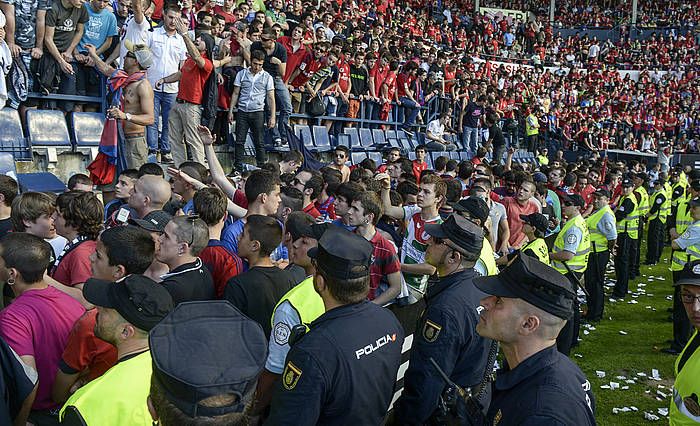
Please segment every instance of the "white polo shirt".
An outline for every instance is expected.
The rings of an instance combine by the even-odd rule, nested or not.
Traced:
[[[181,62],[185,60],[187,51],[183,37],[176,33],[170,37],[163,27],[157,27],[153,32],[149,32],[149,46],[153,54],[153,65],[148,69],[147,76],[154,90],[156,81],[166,77],[178,71]],[[179,82],[167,83],[163,85],[162,92],[178,94],[179,89]]]

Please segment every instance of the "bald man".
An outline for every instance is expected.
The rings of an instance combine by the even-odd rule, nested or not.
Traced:
[[[128,204],[132,209],[132,214],[140,218],[144,218],[153,211],[162,210],[164,206],[171,198],[171,189],[170,185],[166,180],[159,176],[149,175],[144,175],[135,183],[130,196]]]

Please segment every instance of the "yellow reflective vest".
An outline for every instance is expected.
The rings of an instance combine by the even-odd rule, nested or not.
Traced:
[[[313,276],[310,276],[287,292],[280,300],[273,311],[273,315],[270,320],[273,330],[275,326],[273,322],[274,313],[282,302],[288,301],[299,316],[302,322],[309,331],[309,324],[315,320],[325,312],[325,308],[322,299],[314,289],[313,280]]]
[[[490,243],[487,238],[483,238],[483,244],[479,259],[477,261],[477,265],[476,267],[478,271],[485,271],[487,276],[497,275],[499,271],[496,263],[493,249]]]
[[[617,221],[617,227],[618,235],[625,232],[631,239],[638,239],[639,215],[638,203],[633,193],[630,194],[622,197],[618,205],[618,210],[626,199],[631,199],[634,206],[633,211],[628,213],[624,219]]]
[[[598,230],[598,224],[605,214],[608,213],[612,216],[614,221],[615,217],[613,212],[609,205],[606,205],[589,216],[586,220],[586,224],[590,234],[591,244],[591,248],[596,254],[608,250],[608,241],[606,236]]]
[[[697,398],[700,393],[700,349],[696,349],[689,357],[679,372],[679,364],[685,353],[689,348],[694,339],[700,338],[697,329],[692,337],[674,364],[676,379],[673,386],[673,392],[669,412],[669,422],[671,426],[688,426],[693,425],[697,426],[700,421],[700,410]]]
[[[640,187],[635,188],[633,192],[639,195],[639,200],[638,205],[639,213],[640,217],[645,216],[648,214],[650,208],[649,203],[649,196],[647,190],[642,186],[638,186]]]
[[[151,351],[147,351],[132,358],[119,362],[102,375],[79,389],[66,401],[59,414],[59,418],[63,421],[67,407],[74,407],[88,426],[117,425],[138,425],[151,426],[153,422],[146,403],[150,390],[152,367]]]
[[[527,249],[531,250],[540,261],[548,265],[550,261],[549,258],[549,250],[544,239],[542,238],[537,238],[534,240],[529,242],[519,250],[522,255]]]
[[[663,208],[665,203],[666,205],[666,200],[664,200],[660,208],[656,212],[649,216],[649,221],[656,219],[658,217],[662,223],[666,223],[667,216],[665,215]],[[664,195],[665,198],[666,194],[664,190],[659,190],[654,192],[650,198],[650,204],[649,202],[650,207],[657,203],[657,199]]]
[[[591,247],[590,234],[585,220],[580,214],[575,217],[570,219],[565,223],[554,242],[553,253],[564,251],[565,243],[573,243],[568,240],[575,237],[567,231],[571,228],[577,228],[581,231],[582,237],[578,244],[574,257],[570,260],[565,262],[557,260],[552,260],[551,266],[563,274],[568,273],[567,264],[571,271],[582,273],[586,270]]]
[[[667,217],[671,215],[671,208],[672,204],[671,197],[672,199],[673,190],[669,182],[665,182],[663,186],[664,192],[665,190],[666,200],[662,206],[661,213]]]
[[[692,217],[690,211],[689,202],[690,193],[688,197],[679,201],[678,207],[676,213],[676,225],[675,227],[677,234],[682,235],[692,223]],[[687,254],[685,250],[673,250],[672,255],[670,269],[672,271],[681,271],[688,259]]]

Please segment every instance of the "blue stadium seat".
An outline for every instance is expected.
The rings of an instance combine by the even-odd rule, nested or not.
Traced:
[[[365,128],[360,128],[359,131],[359,136],[361,144],[362,147],[366,149],[370,149],[373,147],[374,143],[371,129]]]
[[[0,152],[0,174],[9,176],[17,180],[17,173],[16,169],[15,160],[13,154],[9,152]]]
[[[428,157],[432,159],[433,161],[434,162],[438,157],[443,156],[448,158],[449,160],[449,153],[446,151],[433,151],[435,152],[430,152]]]
[[[311,130],[308,125],[294,124],[294,132],[297,137],[301,140],[306,148],[310,150],[315,150],[315,147],[313,141]]]
[[[358,129],[355,127],[345,127],[342,134],[349,135],[350,139],[350,143],[347,146],[351,149],[360,149],[362,146],[358,132]],[[345,145],[340,143],[340,139],[338,144]]]
[[[103,128],[104,128],[105,118],[104,114],[99,113],[81,112],[74,112],[72,115],[72,135],[77,147],[86,146],[99,146],[100,141]]]
[[[449,158],[452,159],[457,160],[455,161],[460,161],[460,155],[458,151],[452,151],[450,152],[449,153]]]
[[[410,139],[404,138],[398,140],[401,149],[403,149],[406,153],[411,152],[413,151],[413,147],[409,140]]]
[[[245,155],[250,156],[255,156],[256,150],[255,152],[255,147],[253,143],[252,138],[250,133],[249,132],[246,136],[246,140],[244,146],[244,151]]]
[[[398,133],[394,130],[386,130],[385,133],[385,139],[387,140],[394,139],[398,139],[397,134]]]
[[[376,165],[378,166],[382,164],[382,154],[379,152],[368,152],[367,154],[368,158],[369,158],[375,161]]]
[[[363,151],[353,151],[351,154],[351,161],[353,165],[358,164],[367,157],[367,153]]]
[[[467,161],[471,159],[471,156],[469,152],[465,151],[460,151],[459,154],[460,159],[463,161]]]
[[[387,144],[387,141],[386,141],[384,132],[380,129],[372,129],[372,134],[374,142],[374,146],[378,148],[380,148]]]
[[[15,109],[9,108],[5,108],[0,111],[0,151],[9,153],[11,157],[13,155],[18,160],[31,160],[31,151],[24,136],[20,119],[19,114]],[[14,162],[12,165],[14,170]]]
[[[51,110],[37,110],[31,109],[27,111],[27,123],[29,139],[33,146],[44,146],[67,147],[71,147],[71,141],[64,115],[61,111]]]
[[[314,151],[319,152],[327,152],[332,150],[329,136],[327,128],[324,126],[313,126],[312,130],[313,134],[314,144],[315,146]]]
[[[347,147],[352,150],[350,146],[351,142],[351,136],[348,134],[343,133],[337,135],[337,146],[343,146]],[[359,150],[359,147],[355,148]]]
[[[40,172],[38,173],[25,173],[17,175],[20,192],[32,191],[43,192],[50,192],[58,194],[66,191],[66,185],[53,174],[46,172]]]

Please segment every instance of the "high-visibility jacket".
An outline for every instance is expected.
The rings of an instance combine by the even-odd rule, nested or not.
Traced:
[[[700,349],[696,348],[679,371],[680,360],[685,358],[685,352],[690,350],[690,346],[694,339],[700,338],[696,330],[681,354],[676,360],[674,368],[676,377],[673,387],[672,400],[670,401],[669,418],[669,422],[671,426],[689,426],[693,425],[697,426],[700,422],[700,413],[698,409],[697,395],[700,395],[700,359]]]
[[[539,131],[537,125],[538,125],[538,121],[537,117],[533,114],[531,114],[526,117],[525,123],[525,127],[526,135],[527,136],[537,135]]]
[[[650,208],[649,203],[649,196],[647,190],[642,186],[638,186],[640,187],[635,188],[633,192],[639,195],[639,200],[638,205],[639,213],[640,217],[647,215]]]
[[[314,288],[313,281],[313,277],[309,277],[295,286],[284,295],[277,304],[273,312],[276,311],[278,306],[284,301],[288,301],[301,319],[301,323],[305,325],[308,332],[309,328],[308,325],[315,320],[325,312],[325,308],[322,300]],[[275,325],[271,316],[271,325],[274,329]]]
[[[590,233],[591,245],[592,250],[596,253],[599,253],[608,250],[608,241],[606,236],[598,230],[598,225],[600,221],[606,213],[609,213],[614,219],[615,217],[613,212],[609,205],[606,205],[592,214],[586,219],[586,224]]]
[[[628,213],[624,219],[617,221],[617,227],[618,235],[622,233],[626,233],[630,238],[634,239],[638,239],[639,216],[639,212],[638,203],[634,194],[628,194],[630,195],[623,196],[618,204],[618,208],[622,205],[625,199],[630,199],[634,205],[633,211]]]
[[[520,253],[525,253],[526,250],[531,250],[540,261],[544,263],[549,265],[550,262],[549,257],[549,250],[545,241],[543,238],[536,238],[535,240],[528,242],[525,246],[520,249]]]
[[[497,275],[499,271],[496,263],[493,249],[490,243],[487,238],[483,238],[483,244],[480,256],[477,262],[476,269],[481,273],[485,272],[485,275],[491,276],[493,275]]]
[[[685,251],[687,256],[687,261],[692,262],[700,260],[700,241],[696,244],[691,245],[686,247]],[[700,220],[694,222],[690,226],[686,232],[692,230],[696,233],[700,227]]]
[[[673,192],[673,190],[671,186],[668,182],[665,182],[663,186],[663,190],[665,191],[666,199],[666,200],[662,206],[661,210],[663,215],[667,217],[671,215],[671,210],[672,204],[671,200]]]
[[[689,201],[689,195],[684,199],[680,200],[676,213],[676,224],[675,229],[678,234],[682,235],[692,223],[692,217],[690,212]],[[684,266],[688,259],[688,257],[685,250],[673,250],[672,255],[670,269],[672,271],[679,271],[683,270]]]
[[[581,215],[577,216],[568,220],[562,228],[554,242],[553,253],[564,251],[566,239],[570,238],[567,231],[573,227],[577,228],[581,231],[582,237],[578,244],[574,257],[570,260],[565,262],[552,259],[551,266],[563,274],[568,273],[567,264],[571,271],[582,273],[586,270],[591,247],[590,235],[585,220]]]
[[[654,220],[658,218],[662,223],[666,223],[667,216],[663,213],[663,205],[667,202],[664,200],[661,206],[657,211],[649,216],[649,221]],[[666,196],[665,191],[659,190],[651,194],[649,206],[653,206],[657,204],[657,199],[663,196],[664,197]]]
[[[71,396],[62,408],[58,417],[63,420],[67,409],[71,407],[79,412],[86,425],[90,426],[111,425],[138,425],[151,426],[153,422],[146,403],[150,391],[152,368],[152,360],[150,350],[131,358],[119,362],[102,375],[79,389]]]
[[[672,190],[672,194],[675,193],[678,188],[682,188],[683,190],[679,195],[679,196],[671,200],[671,203],[672,207],[676,207],[681,200],[685,198],[687,189],[687,186],[684,184],[679,180],[679,181],[672,185],[671,190]]]

